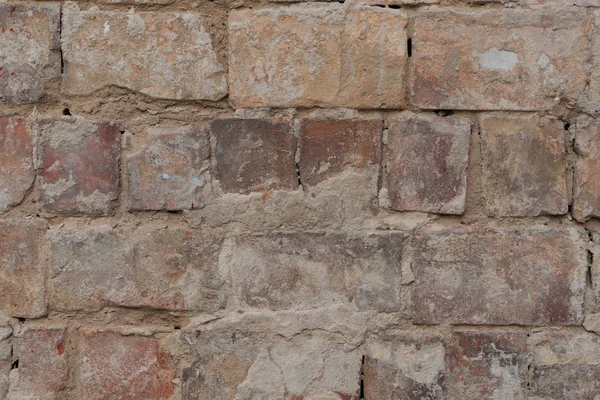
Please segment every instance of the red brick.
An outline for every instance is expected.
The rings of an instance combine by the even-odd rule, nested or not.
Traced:
[[[581,325],[583,318],[583,302],[587,267],[586,234],[576,229],[527,228],[523,229],[430,226],[419,232],[414,238],[411,265],[416,281],[412,284],[413,321],[419,324],[482,324],[505,325],[511,324],[526,325]]]
[[[81,354],[79,369],[80,392],[78,398],[93,400],[120,399],[168,400],[173,398],[174,388],[172,380],[176,377],[173,363],[170,355],[161,346],[158,340],[152,337],[126,336],[110,331],[97,331],[85,329],[81,333],[79,348]]]
[[[33,183],[35,178],[35,172],[33,162],[33,151],[32,140],[26,120],[14,117],[0,117],[0,174],[3,178],[0,182],[0,212],[8,210],[12,206],[19,204],[23,199],[29,190]]]
[[[360,171],[374,165],[379,166],[381,155],[381,137],[383,129],[383,120],[353,120],[325,121],[306,119],[301,122],[300,131],[300,156],[299,169],[302,185],[313,186],[346,169],[351,167]]]
[[[19,398],[29,398],[53,400],[57,400],[65,398],[63,391],[68,386],[68,375],[67,356],[68,346],[65,340],[65,327],[43,327],[27,326],[16,340],[13,358],[18,359],[18,368],[19,378],[17,387],[11,386],[11,396],[24,396]]]
[[[600,140],[600,125],[593,121],[579,120],[575,132],[575,151],[578,155],[574,170],[573,214],[578,221],[585,221],[591,218],[600,216],[600,183],[596,178],[600,172],[600,152],[596,145]]]
[[[388,140],[385,155],[385,173],[384,183],[390,203],[390,208],[401,211],[418,211],[448,214],[463,214],[465,206],[467,180],[466,171],[468,162],[470,134],[471,130],[469,124],[445,118],[410,117],[391,120],[389,124]]]
[[[587,78],[586,67],[589,56],[588,35],[592,27],[585,10],[565,8],[559,12],[552,8],[536,10],[516,9],[491,10],[476,12],[432,11],[419,14],[415,19],[412,57],[411,94],[414,104],[420,108],[437,109],[508,110],[545,110],[553,108],[560,99],[576,102],[585,87]]]
[[[103,122],[98,123],[77,117],[63,117],[58,119],[46,118],[39,121],[40,137],[39,152],[40,164],[38,198],[44,211],[57,214],[73,214],[77,213],[97,215],[110,213],[113,201],[118,197],[119,177],[120,137],[118,129],[115,125]]]
[[[211,131],[217,141],[215,154],[216,162],[215,174],[223,191],[237,193],[247,193],[259,191],[296,189],[298,185],[295,164],[296,141],[292,133],[291,123],[256,119],[216,119],[211,122]]]
[[[209,183],[208,168],[210,149],[208,133],[208,128],[187,126],[178,128],[160,127],[149,129],[147,133],[149,137],[146,145],[128,158],[127,165],[129,177],[129,208],[133,210],[180,210],[198,208],[202,207],[204,201],[201,194],[203,187]]]
[[[41,220],[0,220],[0,309],[5,310],[15,317],[40,317],[46,312],[45,291],[45,282],[46,266],[42,253],[46,231],[46,224]]]
[[[45,95],[45,84],[47,80],[59,77],[61,72],[59,33],[60,31],[60,4],[37,5],[13,3],[0,3],[0,43],[2,43],[2,58],[0,62],[0,103],[18,104],[34,102]]]

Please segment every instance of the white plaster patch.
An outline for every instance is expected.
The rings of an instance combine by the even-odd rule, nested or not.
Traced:
[[[516,65],[518,61],[517,54],[512,52],[498,50],[497,48],[493,48],[483,53],[473,52],[473,56],[479,58],[479,63],[481,68],[493,70],[512,70]]]

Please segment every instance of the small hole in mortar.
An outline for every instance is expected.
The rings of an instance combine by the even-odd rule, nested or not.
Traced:
[[[564,130],[567,131],[568,131],[571,125],[571,124],[567,122],[567,123],[564,124]]]
[[[62,113],[63,113],[63,115],[67,116],[71,116],[71,114],[69,108],[65,108]]]

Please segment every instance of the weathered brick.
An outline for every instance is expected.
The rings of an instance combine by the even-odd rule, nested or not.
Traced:
[[[84,329],[81,334],[79,348],[81,356],[79,368],[80,392],[78,398],[93,400],[114,399],[130,399],[167,400],[173,398],[174,388],[172,380],[175,379],[175,369],[170,354],[163,349],[155,337],[127,336],[111,331],[99,331]]]
[[[101,11],[97,9],[82,11],[73,2],[64,6],[63,19],[62,45],[65,71],[63,75],[64,86],[70,94],[87,94],[109,85],[122,86],[154,97],[171,99],[220,100],[228,93],[225,73],[213,49],[210,36],[206,30],[201,16],[197,14],[157,12],[131,12]]]
[[[2,52],[0,56],[0,103],[18,104],[34,102],[44,96],[45,92],[44,85],[47,80],[60,76],[61,70],[59,34],[60,16],[60,5],[56,4],[42,5],[36,5],[13,3],[0,3],[0,43],[2,43]]]
[[[33,184],[35,177],[35,172],[33,162],[33,151],[32,140],[26,120],[14,117],[0,117],[0,174],[3,178],[0,182],[0,212],[6,211],[12,206],[19,204],[23,199]]]
[[[276,107],[315,106],[335,106],[365,108],[397,108],[405,105],[404,80],[406,59],[406,15],[396,10],[372,8],[358,8],[347,12],[338,5],[314,5],[307,7],[294,6],[286,8],[231,11],[229,21],[230,63],[230,98],[235,107],[247,107],[268,106]]]
[[[65,327],[26,326],[16,340],[13,351],[13,359],[18,360],[18,379],[16,387],[11,383],[9,399],[41,399],[54,400],[65,398],[62,392],[68,386],[67,346],[65,342]]]
[[[158,127],[149,129],[147,133],[149,137],[146,144],[128,158],[127,165],[129,177],[129,208],[135,210],[178,210],[198,208],[203,205],[202,190],[209,182],[208,169],[208,160],[210,153],[210,146],[207,128],[187,126],[178,128]]]
[[[98,310],[107,305],[117,305],[131,307],[147,307],[159,309],[215,311],[222,307],[221,290],[222,283],[217,271],[217,257],[220,243],[215,239],[201,237],[193,232],[175,229],[163,230],[142,229],[126,238],[108,226],[86,229],[62,229],[52,234],[52,272],[50,282],[51,293],[50,297],[51,307],[58,310]]]
[[[578,155],[574,170],[573,211],[573,216],[579,221],[585,221],[592,217],[596,217],[600,216],[600,183],[596,178],[600,172],[600,152],[597,147],[597,144],[600,139],[600,125],[593,121],[586,121],[583,119],[577,121],[575,132],[575,151]]]
[[[8,311],[13,317],[38,317],[44,314],[46,310],[45,293],[45,273],[46,265],[42,253],[46,231],[46,224],[41,220],[0,220],[0,309]]]
[[[573,228],[560,230],[542,227],[521,229],[429,226],[425,228],[415,236],[411,247],[413,252],[410,263],[416,280],[412,285],[413,320],[420,324],[459,324],[578,325],[582,323],[587,256],[585,234]]]
[[[594,231],[591,235],[591,240],[588,246],[588,250],[589,250],[592,256],[591,264],[589,265],[589,269],[591,281],[590,283],[591,285],[593,297],[593,301],[591,305],[594,312],[600,312],[600,235]]]
[[[391,120],[389,124],[387,148],[385,154],[385,185],[391,208],[395,210],[433,212],[447,214],[463,214],[465,207],[466,187],[467,183],[466,171],[468,162],[469,144],[471,130],[469,124],[454,120],[424,117],[409,117]]]
[[[524,116],[515,117],[486,115],[481,119],[481,149],[483,161],[483,180],[486,214],[493,216],[536,216],[542,214],[565,214],[568,210],[565,156],[567,141],[563,125],[558,119],[552,117]]]
[[[386,335],[384,339],[378,339],[367,342],[365,359],[363,368],[364,380],[364,395],[366,400],[433,399],[443,399],[445,391],[445,349],[442,343],[433,339],[423,338],[418,340]]]
[[[591,22],[584,10],[563,9],[560,13],[550,7],[541,10],[509,9],[467,13],[463,12],[437,11],[425,12],[416,17],[413,38],[413,72],[411,76],[411,93],[413,101],[418,107],[429,109],[518,110],[544,110],[553,108],[561,99],[576,101],[584,89],[587,77],[586,64],[589,56],[588,35],[591,29]]]
[[[215,156],[216,160],[215,174],[223,191],[237,193],[246,193],[276,189],[284,190],[297,188],[298,184],[295,166],[295,154],[296,142],[292,132],[292,126],[290,122],[264,120],[260,119],[240,119],[226,118],[213,120],[211,124],[211,131],[217,140]]]
[[[592,40],[592,55],[588,96],[589,100],[593,102],[600,102],[600,73],[599,69],[600,65],[600,31],[596,28],[600,26],[600,13],[597,9],[595,12],[595,33]],[[598,1],[593,1],[595,7],[599,5]]]
[[[301,122],[299,138],[300,142],[300,152],[299,171],[302,184],[308,186],[313,186],[350,167],[360,170],[375,165],[379,165],[381,157],[381,137],[383,129],[383,120],[337,120],[339,121],[305,119]]]
[[[78,117],[63,117],[59,118],[44,118],[38,122],[40,134],[39,151],[39,175],[38,198],[44,211],[57,214],[72,214],[79,213],[96,215],[109,213],[118,195],[119,179],[120,135],[117,127],[109,123],[91,121]]]
[[[398,311],[400,306],[400,259],[404,237],[402,233],[356,235],[339,234],[281,233],[283,234],[245,235],[230,238],[224,248],[220,261],[222,270],[230,270],[232,305],[242,308],[277,310],[296,309],[294,310],[311,309],[339,304],[355,304],[360,310],[375,310],[385,312]]]

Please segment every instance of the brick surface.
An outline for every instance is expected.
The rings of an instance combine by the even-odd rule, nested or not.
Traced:
[[[107,214],[111,211],[113,201],[118,197],[119,179],[120,137],[118,128],[111,123],[90,121],[79,117],[62,117],[60,118],[44,118],[39,121],[39,175],[38,198],[44,211],[57,214]]]
[[[588,250],[590,251],[592,259],[589,268],[591,283],[590,281],[593,296],[593,300],[592,307],[594,312],[600,312],[600,235],[596,232],[592,232],[590,242],[588,246]]]
[[[16,340],[13,358],[18,359],[18,373],[19,377],[17,386],[11,384],[11,393],[9,398],[21,399],[41,399],[54,400],[65,398],[63,392],[68,386],[67,344],[65,342],[65,327],[56,327],[30,326],[25,328]]]
[[[413,242],[414,255],[411,264],[415,279],[413,286],[413,321],[420,324],[436,324],[440,323],[457,324],[580,325],[583,318],[582,311],[587,263],[585,234],[575,229],[558,230],[547,228],[505,229],[430,226],[418,233]]]
[[[84,329],[81,333],[79,349],[81,355],[79,369],[80,390],[79,397],[92,400],[113,399],[132,399],[165,400],[172,399],[174,391],[173,382],[176,372],[170,355],[161,346],[158,340],[152,337],[126,336],[110,331],[99,331]]]
[[[217,141],[215,155],[216,163],[215,176],[224,192],[241,193],[248,193],[256,191],[295,189],[298,185],[295,164],[295,155],[296,141],[292,133],[292,125],[288,122],[282,122],[259,119],[232,119],[227,118],[213,120],[211,124],[211,131]]]
[[[434,212],[446,214],[463,214],[465,207],[467,181],[466,172],[468,162],[470,134],[471,130],[469,124],[450,119],[420,117],[407,117],[389,121],[388,141],[385,156],[385,186],[387,190],[391,208],[395,210]]]
[[[100,11],[96,9],[81,11],[73,2],[64,7],[62,42],[65,69],[63,83],[67,91],[74,94],[88,94],[109,85],[117,85],[155,97],[171,99],[219,100],[227,94],[226,76],[213,49],[210,36],[205,29],[202,17],[198,14],[184,13]]]
[[[129,208],[133,210],[180,210],[197,208],[203,206],[202,190],[209,180],[208,171],[210,150],[210,146],[207,128],[187,126],[178,128],[157,127],[149,129],[147,133],[149,137],[146,145],[130,156],[127,161],[127,168],[129,176]]]
[[[14,104],[31,103],[43,97],[45,93],[45,82],[50,79],[59,77],[61,72],[59,33],[60,29],[60,8],[59,4],[37,5],[10,3],[1,3],[0,8],[0,41],[2,48],[0,55],[0,104],[5,103]]]
[[[583,10],[566,9],[560,12],[550,8],[538,10],[492,10],[472,13],[441,11],[426,12],[416,17],[413,38],[413,71],[410,85],[413,102],[419,107],[429,109],[518,110],[545,110],[554,107],[559,99],[577,100],[586,84],[586,64],[589,56],[588,37],[591,27],[591,22]]]
[[[3,178],[0,182],[0,212],[6,211],[12,206],[19,204],[23,199],[33,184],[35,177],[35,172],[33,162],[33,149],[32,140],[27,121],[21,118],[11,117],[0,117],[0,174]]]
[[[301,122],[299,137],[300,137],[300,154],[299,171],[302,184],[308,186],[315,185],[344,170],[351,167],[361,170],[374,165],[379,165],[381,157],[381,137],[383,129],[383,120],[343,120],[339,121],[325,120],[325,121],[306,119]]]
[[[582,120],[577,122],[577,127],[575,131],[575,151],[578,155],[574,170],[573,214],[578,221],[585,221],[592,217],[596,217],[600,216],[600,182],[595,178],[600,171],[600,152],[597,147],[598,140],[600,140],[600,126],[594,121],[586,121]]]
[[[363,8],[347,12],[337,5],[313,5],[309,7],[291,7],[283,9],[239,10],[230,12],[229,25],[230,59],[230,98],[236,107],[270,106],[274,107],[319,106],[336,106],[366,108],[389,108],[405,106],[404,81],[406,54],[406,15],[396,10]]]
[[[36,219],[32,220],[0,220],[0,309],[15,317],[38,317],[43,315],[46,310],[44,277],[46,273],[46,266],[42,253],[46,231],[46,225],[43,221]]]
[[[225,268],[230,269],[233,304],[242,308],[276,310],[292,309],[297,310],[317,308],[337,304],[355,304],[360,309],[387,312],[398,311],[400,306],[400,259],[405,235],[401,233],[363,235],[291,233],[287,234],[247,235],[230,239],[220,260]]]
[[[562,122],[555,118],[549,117],[527,116],[523,117],[519,116],[512,117],[487,115],[481,119],[481,145],[483,161],[483,180],[486,214],[493,216],[536,216],[542,214],[565,214],[568,209],[565,154],[567,145],[567,139]]]
[[[592,55],[590,77],[588,96],[590,101],[596,102],[600,102],[600,74],[599,70],[600,62],[600,33],[596,30],[592,40]],[[595,14],[595,25],[596,27],[600,26],[600,12],[596,11]],[[593,0],[591,5],[596,6],[600,5],[599,1]]]

